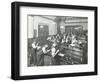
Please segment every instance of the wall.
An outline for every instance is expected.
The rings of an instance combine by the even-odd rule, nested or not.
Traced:
[[[88,19],[86,18],[84,19],[77,19],[71,20],[73,19],[66,20],[66,24],[64,25],[69,26],[76,26],[81,25],[83,28],[83,30],[87,30],[88,28]]]
[[[38,25],[40,24],[44,24],[48,25],[49,29],[49,35],[55,35],[57,32],[57,28],[55,23],[51,20],[49,20],[40,16],[29,16],[28,19],[29,19],[28,24],[28,38],[33,38],[34,34],[33,29],[36,29],[37,31],[37,38],[38,36]]]
[[[80,27],[80,24],[83,28],[83,30],[87,30],[88,28],[88,23],[68,23],[70,24],[66,24],[66,26],[75,26],[79,25]]]
[[[57,33],[57,29],[56,24],[52,21],[38,16],[35,16],[34,21],[34,29],[37,29],[37,33],[38,31],[38,24],[40,23],[47,24],[49,28],[49,35],[53,35]],[[38,37],[38,34],[37,35]]]
[[[1,9],[0,16],[0,82],[14,82],[14,81],[10,79],[11,65],[11,2],[15,1],[13,0],[1,0],[0,3],[0,11]],[[100,20],[100,0],[19,0],[21,1],[34,2],[49,3],[64,4],[80,5],[96,6],[98,6],[98,22],[99,20],[98,25],[99,25],[98,28],[98,35],[100,35],[100,22],[99,24]],[[75,77],[59,78],[47,79],[31,80],[25,80],[27,81],[23,80],[26,82],[100,82],[100,70],[99,71],[99,75],[97,76],[91,76]],[[100,51],[100,50],[99,51],[98,49],[98,59],[99,59],[98,62],[98,69],[100,69]],[[100,49],[100,41],[100,37],[98,37],[98,42],[99,42],[98,46],[99,47],[97,48]],[[19,82],[23,82],[22,79],[21,81],[17,81]]]
[[[34,18],[32,16],[28,16],[28,29],[27,27],[28,31],[28,38],[33,38],[33,34],[35,33],[33,33],[34,23]]]
[[[54,21],[44,18],[41,16],[28,16],[28,38],[33,38],[34,34],[34,30],[33,32],[34,28],[37,32],[36,36],[37,35],[38,38],[38,25],[40,24],[44,24],[48,25],[49,29],[49,35],[55,35],[57,33],[57,29],[56,24]],[[73,19],[69,19],[67,20],[66,21],[65,27],[66,26],[76,26],[81,25],[85,31],[86,29],[87,31],[88,25],[88,20],[86,19],[77,19],[71,20]],[[64,31],[63,27],[61,30],[62,31]]]

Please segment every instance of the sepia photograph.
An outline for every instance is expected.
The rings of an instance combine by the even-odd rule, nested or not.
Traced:
[[[27,54],[28,62],[27,60],[28,67],[37,66],[48,66],[65,65],[75,65],[88,64],[88,17],[84,17],[68,16],[62,16],[38,15],[28,14],[27,17],[27,33],[27,48],[28,56]]]

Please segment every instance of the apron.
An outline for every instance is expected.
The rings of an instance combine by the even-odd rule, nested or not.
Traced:
[[[37,59],[37,53],[36,55],[37,49],[36,48],[32,48],[31,55],[31,62],[29,63],[36,65]]]
[[[41,49],[37,54],[37,66],[44,66],[44,55],[45,55]]]
[[[58,56],[59,52],[53,57],[51,57],[52,63],[52,65],[59,65],[60,63],[59,58],[59,54]],[[57,51],[57,47],[56,49],[55,53]]]

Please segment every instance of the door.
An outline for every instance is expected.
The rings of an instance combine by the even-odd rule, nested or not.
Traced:
[[[48,37],[49,33],[48,25],[41,25],[41,23],[38,27],[38,37]]]
[[[49,34],[49,30],[48,27],[49,29],[48,25],[39,25],[38,28],[38,37],[39,41],[41,44],[41,46],[47,43],[47,38]]]

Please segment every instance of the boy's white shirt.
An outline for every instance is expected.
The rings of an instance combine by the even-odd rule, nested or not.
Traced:
[[[32,47],[35,48],[36,48],[36,46],[33,42],[32,44]]]
[[[47,53],[46,48],[44,46],[42,49],[43,53]]]
[[[56,52],[56,50],[57,49],[53,48],[52,47],[51,52],[52,57],[54,57]]]

